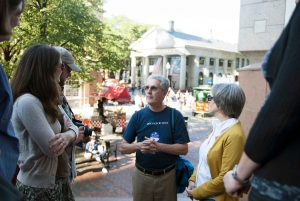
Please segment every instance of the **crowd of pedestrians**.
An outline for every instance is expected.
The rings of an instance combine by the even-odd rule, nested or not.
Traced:
[[[199,149],[199,161],[186,189],[186,194],[191,200],[212,201],[231,201],[238,200],[242,193],[247,193],[252,185],[248,201],[300,200],[300,145],[299,125],[300,115],[299,79],[300,73],[300,40],[298,36],[300,29],[300,9],[297,5],[294,13],[277,42],[266,55],[262,64],[262,72],[270,87],[270,91],[246,139],[239,117],[245,104],[245,96],[243,91],[237,84],[214,84],[207,98],[210,105],[209,111],[218,118],[212,122],[213,128]],[[1,114],[0,127],[0,200],[36,200],[75,201],[70,182],[76,178],[74,151],[75,144],[83,140],[84,132],[82,125],[78,127],[71,121],[74,116],[71,108],[62,92],[66,81],[71,75],[71,71],[80,72],[81,70],[74,62],[72,54],[63,47],[43,45],[33,45],[25,50],[19,61],[10,84],[1,64],[0,67],[0,110]],[[135,168],[132,173],[132,195],[134,201],[177,201],[176,188],[176,156],[188,154],[188,142],[190,141],[184,118],[180,112],[171,108],[164,103],[169,92],[170,81],[165,77],[154,73],[148,77],[144,87],[139,87],[145,94],[145,101],[139,100],[139,107],[146,103],[146,107],[134,113],[124,133],[120,149],[121,154],[136,154]],[[0,42],[10,40],[13,28],[19,25],[20,16],[24,9],[25,0],[0,0]],[[95,147],[93,141],[86,146],[86,154],[97,154],[102,162],[104,154]],[[179,92],[176,97],[184,103],[186,101]],[[16,177],[16,184],[14,180],[14,173]]]

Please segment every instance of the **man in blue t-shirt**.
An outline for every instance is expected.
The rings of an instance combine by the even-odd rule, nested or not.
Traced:
[[[171,123],[172,109],[162,104],[168,91],[169,85],[169,81],[166,77],[156,74],[148,76],[147,83],[144,88],[146,95],[146,100],[149,107],[147,107],[133,114],[123,136],[123,140],[121,144],[120,152],[123,154],[130,154],[136,152],[136,165],[133,171],[132,178],[133,191],[132,193],[134,201],[172,201],[177,200],[176,189],[176,176],[175,163],[177,155],[187,155],[189,138],[184,119],[181,113],[174,109],[174,133],[172,132]]]

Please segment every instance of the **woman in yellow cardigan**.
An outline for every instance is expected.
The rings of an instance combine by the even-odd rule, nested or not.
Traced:
[[[202,144],[199,150],[199,163],[189,180],[189,185],[186,189],[186,195],[192,199],[204,201],[235,201],[239,200],[230,196],[225,192],[225,188],[223,182],[223,176],[237,164],[243,152],[243,148],[245,143],[245,135],[241,124],[238,120],[245,103],[245,96],[243,91],[237,84],[227,84],[223,83],[214,85],[211,90],[212,95],[208,95],[208,100],[210,103],[210,113],[212,113],[218,118],[212,122],[213,126],[213,130],[211,132]]]

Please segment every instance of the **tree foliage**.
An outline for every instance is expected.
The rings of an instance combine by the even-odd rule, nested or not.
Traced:
[[[129,55],[130,55],[129,45],[149,29],[151,25],[146,25],[132,21],[123,16],[115,17],[104,22],[100,20],[101,14],[103,13],[102,6],[103,0],[27,0],[27,6],[21,17],[22,18],[20,27],[14,29],[14,33],[11,40],[0,44],[0,60],[9,78],[13,75],[13,72],[24,50],[30,46],[36,44],[44,44],[61,46],[66,48],[73,54],[76,64],[84,71],[80,73],[72,73],[73,79],[78,79],[78,77],[85,81],[92,81],[90,74],[91,70],[108,69],[112,73],[129,65],[130,61]]]
[[[106,34],[106,28],[103,23],[99,20],[98,15],[103,12],[101,8],[102,0],[90,0],[87,2],[83,0],[28,0],[27,6],[22,16],[21,26],[14,30],[14,34],[12,40],[0,44],[0,51],[2,51],[1,60],[8,76],[11,77],[13,72],[22,53],[26,48],[34,44],[43,44],[63,46],[72,53],[78,65],[82,68],[83,72],[72,74],[76,77],[78,76],[85,81],[91,80],[89,74],[91,70],[99,70],[99,68],[110,69],[119,69],[124,67],[118,58],[116,51],[120,49],[119,42],[123,39],[117,36]]]
[[[131,45],[130,44],[137,40],[154,25],[149,24],[145,24],[137,22],[126,17],[121,15],[122,16],[113,16],[112,18],[108,18],[104,20],[104,22],[109,29],[111,33],[117,37],[118,36],[122,38],[123,38],[122,43],[118,44],[120,45],[122,50],[119,54],[119,56],[122,61],[123,65],[128,66],[130,66],[130,50],[127,48]]]

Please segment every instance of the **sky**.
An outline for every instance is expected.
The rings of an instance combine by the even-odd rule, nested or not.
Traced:
[[[111,18],[112,16],[123,15],[130,19],[147,24],[155,24],[164,29],[168,29],[170,20],[174,20],[174,28],[186,33],[202,37],[209,39],[212,35],[212,38],[223,41],[233,43],[237,43],[238,41],[240,7],[240,0],[105,0],[104,9],[105,11],[104,18]]]

